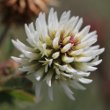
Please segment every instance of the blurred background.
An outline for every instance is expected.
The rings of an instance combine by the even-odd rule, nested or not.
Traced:
[[[59,4],[54,0],[37,0],[42,2],[35,3],[36,0],[0,0],[0,110],[38,110],[44,110],[42,109],[49,110],[73,110],[71,109],[78,110],[110,110],[110,0],[59,0]],[[22,41],[25,42],[26,35],[25,34],[24,27],[24,23],[29,23],[35,20],[35,19],[38,15],[40,11],[44,11],[47,13],[49,8],[52,6],[55,6],[55,8],[58,12],[59,16],[63,11],[67,10],[71,10],[71,15],[79,16],[84,18],[84,24],[83,26],[90,24],[91,26],[91,31],[93,30],[97,30],[99,36],[98,39],[98,43],[102,46],[100,47],[105,47],[105,51],[101,57],[103,61],[98,67],[99,69],[91,74],[90,78],[92,78],[94,82],[89,85],[86,85],[87,90],[83,91],[74,90],[75,95],[76,99],[75,101],[72,101],[65,96],[62,91],[56,87],[54,95],[54,101],[51,102],[46,95],[45,90],[43,93],[45,97],[43,99],[40,103],[36,104],[35,100],[34,91],[32,87],[32,83],[19,73],[17,70],[18,65],[10,59],[10,56],[14,55],[18,55],[19,53],[13,46],[11,42],[12,37],[13,39],[18,38]]]

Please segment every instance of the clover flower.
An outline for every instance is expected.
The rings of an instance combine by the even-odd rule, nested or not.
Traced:
[[[81,28],[83,21],[83,19],[76,16],[70,17],[70,11],[64,12],[58,20],[57,13],[53,8],[49,11],[48,19],[46,19],[45,13],[40,13],[37,19],[36,20],[35,25],[32,23],[28,25],[25,25],[25,29],[27,37],[27,41],[29,45],[29,46],[26,45],[17,39],[18,40],[12,40],[12,41],[15,46],[22,54],[18,57],[12,57],[12,60],[13,59],[20,64],[20,66],[19,70],[27,73],[27,77],[35,84],[35,90],[37,98],[38,100],[40,96],[41,87],[43,82],[47,84],[48,86],[48,90],[49,96],[52,101],[53,97],[53,86],[55,83],[60,84],[66,94],[70,99],[74,100],[73,93],[71,89],[72,88],[81,89],[85,89],[85,87],[80,83],[84,84],[88,84],[92,82],[92,80],[87,78],[90,75],[91,71],[94,71],[98,68],[94,67],[101,63],[102,60],[99,60],[99,55],[104,52],[104,48],[99,49],[99,45],[94,45],[94,43],[96,43],[98,34],[95,32],[97,31],[89,32],[91,26],[87,26],[82,29]]]

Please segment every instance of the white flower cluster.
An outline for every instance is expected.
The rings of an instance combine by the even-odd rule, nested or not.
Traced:
[[[76,16],[70,17],[70,11],[66,12],[66,11],[61,15],[60,19],[58,19],[57,14],[58,13],[53,10],[55,9],[51,9],[49,13],[48,19],[46,21],[45,13],[40,13],[36,21],[34,26],[32,22],[29,26],[25,25],[25,30],[27,35],[27,39],[26,39],[29,44],[29,46],[26,45],[21,42],[17,39],[18,40],[12,40],[12,41],[15,46],[22,54],[18,57],[12,57],[16,62],[20,63],[20,71],[25,72],[27,72],[27,77],[36,84],[35,87],[35,91],[38,99],[39,99],[41,88],[41,86],[44,81],[47,83],[49,96],[52,101],[53,98],[52,87],[54,83],[57,83],[63,87],[65,92],[69,98],[74,100],[73,93],[71,89],[70,88],[82,89],[86,89],[79,83],[88,84],[92,82],[92,80],[90,79],[85,78],[89,76],[91,71],[93,71],[97,69],[98,68],[94,67],[101,63],[102,60],[99,60],[99,55],[104,52],[104,48],[99,49],[99,45],[93,45],[97,40],[97,35],[96,31],[90,32],[89,33],[90,27],[91,26],[87,26],[82,29],[81,28],[83,21],[83,19]]]

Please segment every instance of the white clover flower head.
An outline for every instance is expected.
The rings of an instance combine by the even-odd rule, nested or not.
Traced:
[[[73,93],[71,89],[71,88],[82,89],[82,90],[86,88],[81,85],[82,84],[88,84],[92,82],[92,81],[93,80],[85,78],[89,76],[91,71],[94,71],[98,68],[94,67],[101,63],[102,60],[99,60],[99,55],[104,52],[104,48],[99,49],[99,45],[94,45],[94,43],[96,43],[98,34],[95,32],[97,31],[89,32],[91,26],[87,26],[82,29],[81,28],[83,21],[83,19],[76,16],[70,17],[70,11],[65,12],[61,15],[60,19],[58,19],[57,14],[57,12],[52,8],[49,13],[48,18],[46,21],[45,13],[40,13],[37,19],[36,18],[35,27],[32,22],[29,26],[25,24],[25,29],[27,37],[27,39],[26,39],[29,44],[29,46],[26,45],[17,39],[18,40],[12,40],[12,41],[14,45],[22,54],[18,57],[12,57],[16,62],[20,63],[20,67],[19,70],[23,72],[27,72],[27,76],[30,80],[34,82],[35,86],[35,92],[38,100],[40,96],[41,87],[43,82],[46,82],[48,86],[48,90],[49,96],[52,101],[53,97],[53,90],[52,90],[54,83],[57,83],[63,87],[64,91],[69,98],[73,100],[74,100]]]

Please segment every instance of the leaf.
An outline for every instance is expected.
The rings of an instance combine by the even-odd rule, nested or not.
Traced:
[[[14,90],[10,92],[10,93],[14,98],[18,100],[31,102],[35,102],[35,96],[29,93],[22,90]]]

